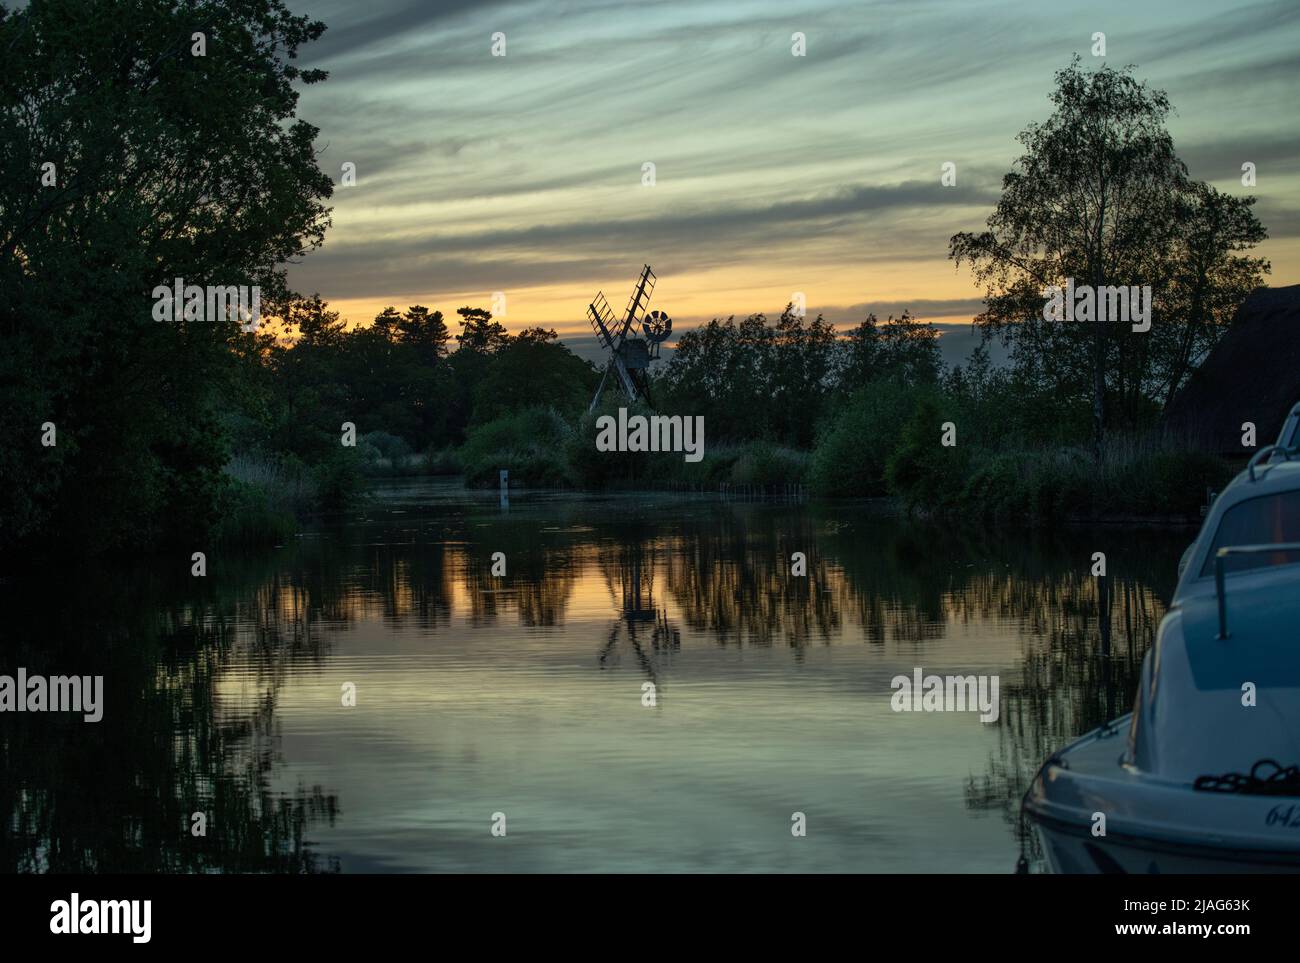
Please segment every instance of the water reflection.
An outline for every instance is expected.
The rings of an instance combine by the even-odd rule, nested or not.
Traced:
[[[613,604],[617,606],[619,616],[611,621],[607,641],[600,653],[599,662],[602,669],[618,662],[622,642],[626,643],[642,673],[656,686],[656,700],[662,697],[663,680],[659,669],[681,646],[680,630],[655,600],[656,560],[661,550],[648,544],[644,532],[624,529],[619,544],[605,547],[599,556],[599,566]],[[662,547],[669,555],[675,546]]]
[[[334,822],[338,813],[337,799],[317,786],[300,786],[292,792],[272,792],[268,783],[276,762],[275,716],[278,692],[294,659],[320,660],[325,649],[314,633],[299,591],[263,565],[239,578],[242,590],[192,594],[190,586],[133,571],[84,569],[74,587],[43,581],[11,581],[2,588],[7,624],[2,652],[6,674],[21,666],[45,674],[76,673],[104,676],[104,718],[96,725],[58,714],[4,714],[0,733],[0,868],[23,872],[319,872],[336,867],[307,841],[310,827]],[[263,668],[255,696],[239,706],[229,705],[219,692],[222,670],[239,647],[249,651]],[[192,814],[205,813],[208,832],[194,835]]]
[[[0,716],[0,866],[9,870],[326,871],[350,866],[536,868],[555,843],[538,841],[534,863],[491,863],[505,856],[450,849],[459,827],[445,807],[410,821],[406,863],[367,850],[395,817],[347,774],[362,761],[339,726],[337,680],[367,673],[365,719],[441,739],[440,752],[408,752],[396,731],[382,745],[387,767],[365,777],[380,790],[413,793],[404,814],[439,794],[455,801],[491,777],[495,758],[537,725],[555,725],[578,704],[613,728],[623,724],[623,672],[657,685],[666,750],[683,774],[715,773],[760,799],[795,778],[752,740],[760,727],[801,765],[823,753],[827,784],[795,788],[830,807],[822,819],[853,845],[806,849],[800,868],[968,869],[913,840],[862,824],[904,822],[915,794],[956,794],[973,821],[952,831],[1008,870],[1014,858],[1019,798],[1040,761],[1074,736],[1125,710],[1167,598],[1185,536],[1114,532],[992,536],[883,517],[864,506],[735,504],[659,495],[601,499],[518,494],[510,508],[439,485],[415,483],[389,491],[362,520],[325,526],[271,553],[210,555],[208,578],[189,579],[187,559],[151,559],[134,568],[84,569],[59,582],[17,577],[0,586],[8,618],[0,671],[103,673],[107,711],[97,726],[28,714]],[[999,672],[1003,705],[995,727],[959,720],[961,770],[920,721],[905,731],[887,713],[889,675],[912,665]],[[568,868],[730,866],[793,868],[775,849],[739,839],[709,864],[708,837],[686,855],[633,839],[605,864],[610,834],[589,833]],[[601,779],[591,756],[606,746],[543,743],[558,776],[537,777],[538,824],[569,825],[544,798],[570,799]],[[662,759],[634,746],[620,758],[628,780],[663,781]],[[716,818],[707,797],[674,813],[679,824]],[[1097,550],[1106,550],[1111,578],[1104,584],[1087,574]],[[514,713],[519,726],[492,742],[484,733]],[[192,836],[190,815],[208,813],[208,835]],[[674,682],[692,686],[691,698],[664,699]],[[685,722],[704,712],[716,712],[706,731]],[[532,785],[520,777],[511,784],[533,806]],[[806,576],[791,575],[794,552],[807,558]],[[505,554],[506,575],[493,575],[495,552]],[[905,776],[883,755],[896,745]],[[988,814],[1004,827],[989,836]]]

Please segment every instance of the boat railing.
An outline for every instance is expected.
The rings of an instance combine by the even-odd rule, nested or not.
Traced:
[[[1215,578],[1219,625],[1218,639],[1225,640],[1230,638],[1227,622],[1225,576],[1226,560],[1231,556],[1260,554],[1274,552],[1300,552],[1300,542],[1226,546],[1218,549],[1215,556]]]
[[[1300,447],[1300,403],[1296,403],[1291,409],[1279,434],[1277,444],[1289,446],[1294,449]]]
[[[1280,455],[1283,460],[1289,460],[1294,456],[1300,453],[1300,449],[1288,447],[1284,445],[1268,445],[1255,454],[1250,460],[1247,467],[1250,482],[1256,481],[1255,468],[1262,462],[1271,461],[1274,456]]]

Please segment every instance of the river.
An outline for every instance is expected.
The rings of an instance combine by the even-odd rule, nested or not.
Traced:
[[[0,863],[6,871],[542,871],[1011,872],[1020,850],[1019,798],[1042,758],[1077,734],[1129,709],[1140,665],[1173,588],[1178,555],[1194,533],[1110,528],[1030,533],[971,531],[898,517],[869,502],[758,503],[673,494],[512,493],[509,504],[446,479],[385,482],[362,514],[318,523],[277,549],[207,552],[207,576],[192,577],[189,553],[109,565],[71,561],[61,577],[14,576],[0,586],[7,624],[2,672],[103,674],[103,720],[34,712],[1,716]],[[977,712],[894,712],[891,679],[923,672],[998,677],[998,719],[984,723]],[[1095,551],[1106,553],[1107,592],[1090,573]],[[806,575],[791,574],[795,552],[806,557]]]

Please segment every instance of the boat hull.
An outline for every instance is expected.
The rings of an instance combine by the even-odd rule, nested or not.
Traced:
[[[1160,841],[1121,837],[1112,834],[1104,838],[1093,837],[1089,828],[1035,820],[1035,828],[1051,872],[1061,874],[1211,874],[1300,873],[1300,855],[1283,853],[1253,853],[1225,850],[1191,844],[1178,845]]]
[[[1150,776],[1125,763],[1123,739],[1118,736],[1130,719],[1126,716],[1079,739],[1044,765],[1026,795],[1025,809],[1042,843],[1050,870],[1059,873],[1300,873],[1300,797],[1208,792]]]

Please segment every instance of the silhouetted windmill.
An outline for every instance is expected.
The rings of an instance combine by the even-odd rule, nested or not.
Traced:
[[[617,322],[602,292],[598,292],[588,309],[589,320],[600,345],[610,353],[604,374],[588,410],[594,410],[598,405],[611,370],[615,372],[629,400],[648,399],[648,386],[645,372],[651,360],[659,357],[659,346],[671,334],[671,320],[666,313],[659,311],[645,313],[657,279],[649,265],[645,265],[629,301],[622,322]],[[639,318],[645,339],[627,336]]]

